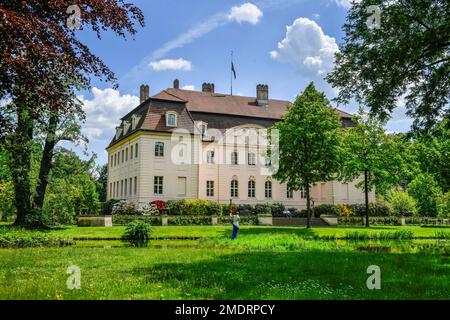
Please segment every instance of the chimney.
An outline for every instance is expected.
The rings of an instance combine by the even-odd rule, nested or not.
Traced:
[[[149,96],[149,86],[147,85],[141,85],[140,88],[140,103],[143,103]]]
[[[256,96],[257,104],[260,106],[267,106],[269,102],[268,95],[268,85],[262,84],[258,84],[256,88]]]
[[[173,88],[178,89],[179,89],[179,80],[177,79],[176,78],[173,82]]]
[[[203,83],[202,86],[202,92],[208,92],[213,93],[215,92],[214,83]]]

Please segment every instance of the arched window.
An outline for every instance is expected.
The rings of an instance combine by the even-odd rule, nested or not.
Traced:
[[[177,113],[172,111],[170,111],[166,113],[166,126],[169,127],[176,127],[177,125]]]
[[[251,198],[255,198],[255,183],[254,179],[250,178],[250,180],[248,182],[248,197]]]
[[[269,180],[268,179],[265,183],[265,198],[272,198],[272,182]]]
[[[238,183],[237,179],[233,178],[233,180],[231,182],[231,186],[230,191],[231,197],[238,197]]]

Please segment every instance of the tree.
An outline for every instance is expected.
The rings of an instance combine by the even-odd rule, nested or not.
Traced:
[[[290,189],[297,190],[302,188],[306,191],[307,207],[307,226],[311,228],[311,200],[310,189],[313,184],[320,181],[328,181],[334,178],[340,167],[340,151],[339,132],[341,124],[336,112],[330,105],[324,94],[316,90],[314,84],[310,83],[303,93],[297,97],[293,105],[289,106],[287,114],[283,116],[283,120],[274,125],[273,129],[279,130],[279,168],[273,177],[283,183],[287,183]]]
[[[398,103],[399,98],[404,97],[409,115],[415,118],[413,129],[420,131],[431,129],[440,117],[450,117],[449,108],[450,84],[448,80],[450,71],[450,21],[449,17],[450,2],[446,0],[363,0],[358,3],[354,3],[348,13],[347,21],[343,27],[345,34],[344,41],[336,55],[336,66],[326,79],[335,87],[340,88],[337,101],[345,103],[354,97],[357,102],[368,106],[372,113],[387,119]],[[372,28],[367,23],[375,13],[368,10],[376,4],[380,10],[380,21],[379,28]]]
[[[440,197],[442,193],[436,182],[430,174],[419,174],[414,179],[408,186],[408,192],[417,202],[418,211],[419,215],[426,216],[436,216],[438,211],[437,208],[437,202]]]
[[[96,189],[99,196],[99,200],[102,202],[106,202],[107,190],[107,180],[108,168],[107,164],[103,164],[105,165],[99,166],[96,169],[97,173],[96,184]]]
[[[34,125],[49,111],[63,113],[69,110],[76,110],[77,106],[73,102],[73,93],[77,86],[88,87],[92,75],[114,82],[115,78],[111,70],[81,42],[78,40],[66,13],[70,4],[63,0],[46,1],[36,0],[26,1],[6,0],[0,3],[0,36],[2,40],[0,45],[0,99],[12,100],[5,109],[14,114],[15,121],[11,122],[0,121],[1,125],[14,126],[1,129],[0,133],[11,132],[8,138],[13,159],[11,169],[14,181],[15,203],[17,214],[16,225],[28,226],[27,217],[32,214],[30,177],[32,140],[34,135]],[[100,39],[100,30],[110,30],[123,37],[126,32],[135,35],[135,20],[142,26],[144,22],[142,12],[136,7],[121,0],[116,1],[102,0],[87,0],[77,4],[81,11],[80,22],[81,29],[90,26]]]
[[[369,227],[369,194],[376,186],[380,186],[383,190],[389,190],[391,186],[399,185],[404,171],[402,158],[402,154],[400,151],[401,143],[396,135],[387,135],[384,129],[384,122],[375,117],[367,115],[362,108],[353,119],[355,126],[347,129],[343,131],[343,158],[344,160],[341,173],[341,179],[344,181],[352,181],[363,174],[364,179],[355,186],[363,190],[365,197],[365,204],[366,226]]]

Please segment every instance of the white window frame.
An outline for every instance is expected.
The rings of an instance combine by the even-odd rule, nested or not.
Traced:
[[[164,156],[164,142],[158,141],[156,143],[155,141],[154,152],[154,156],[157,158],[163,158]]]
[[[255,198],[256,196],[256,184],[254,180],[252,179],[251,178],[248,182],[248,198]]]
[[[177,127],[177,113],[172,111],[168,111],[170,112],[166,112],[166,126],[169,127]],[[170,121],[173,116],[174,123],[170,123],[172,122]]]
[[[230,185],[230,196],[233,198],[238,198],[239,194],[239,184],[237,179],[232,179]]]
[[[272,199],[273,195],[273,185],[272,181],[268,180],[266,180],[265,183],[265,198],[268,199]]]
[[[207,180],[206,183],[206,196],[209,197],[214,197],[214,181],[212,180]]]
[[[154,176],[153,190],[155,195],[162,195],[164,190],[164,177],[162,176]]]
[[[215,163],[214,158],[215,154],[214,150],[207,150],[207,163],[209,164],[213,164]]]
[[[239,164],[239,160],[238,153],[237,151],[232,151],[230,157],[231,165],[237,165]]]
[[[248,165],[251,166],[255,166],[256,164],[256,154],[251,152],[249,152],[247,157]]]

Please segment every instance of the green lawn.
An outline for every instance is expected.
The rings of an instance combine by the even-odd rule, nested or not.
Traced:
[[[450,232],[443,228],[430,228],[432,227],[423,228],[419,226],[374,226],[369,228],[363,227],[345,227],[316,227],[309,229],[302,227],[274,227],[252,226],[242,226],[239,234],[252,234],[257,233],[261,234],[274,233],[288,233],[306,237],[315,236],[334,236],[341,237],[348,233],[355,232],[365,232],[369,233],[386,232],[394,232],[400,230],[411,230],[416,238],[434,238],[437,232],[441,231]],[[231,226],[164,226],[153,227],[153,237],[222,237],[231,231]],[[119,237],[123,234],[125,227],[121,226],[116,226],[112,227],[70,227],[60,230],[54,230],[50,234],[73,238],[106,238]]]
[[[149,247],[139,248],[125,246],[121,241],[77,241],[77,245],[71,247],[47,248],[0,249],[0,299],[450,299],[450,258],[448,240],[375,241],[355,242],[350,241],[310,240],[310,234],[324,235],[341,234],[367,229],[350,227],[305,229],[301,228],[242,227],[237,240],[228,240],[231,228],[227,226],[203,226],[173,227],[153,227],[153,237],[204,237],[199,240],[177,241],[150,241]],[[100,228],[71,228],[51,231],[52,236],[102,238],[121,237],[124,227]],[[68,290],[66,286],[66,269],[71,263],[81,268],[81,290]],[[378,265],[381,269],[381,290],[368,290],[366,286],[367,275],[366,270],[369,265]],[[438,228],[402,227],[372,227],[367,232],[393,231],[406,228],[412,230],[417,237],[432,237]],[[382,249],[391,246],[412,250],[370,251],[378,248]],[[446,249],[443,251],[427,251],[430,245]]]

